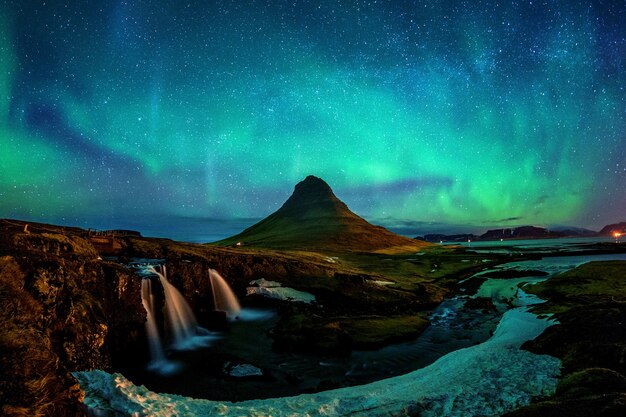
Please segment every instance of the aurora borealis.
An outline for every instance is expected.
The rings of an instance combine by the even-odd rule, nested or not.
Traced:
[[[157,228],[168,219],[206,220],[211,227],[263,217],[277,209],[308,173],[324,178],[353,211],[374,223],[419,231],[424,223],[474,226],[567,224],[594,228],[625,219],[626,199],[626,7],[624,1],[317,1],[61,1],[5,0],[0,11],[0,217],[97,227]]]

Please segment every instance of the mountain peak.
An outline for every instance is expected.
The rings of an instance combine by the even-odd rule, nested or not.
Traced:
[[[330,190],[330,186],[322,179],[313,175],[307,175],[307,177],[298,183],[296,185],[296,189],[306,187],[304,188],[322,189],[326,189]]]
[[[372,225],[354,213],[341,201],[337,198],[328,184],[320,178],[310,175],[295,186],[293,194],[289,198],[276,212],[240,233],[216,243],[224,245],[242,244],[248,246],[254,246],[283,249],[329,250],[348,251],[374,251],[389,248],[401,248],[408,251],[420,250],[425,244],[393,233],[381,227]]]
[[[290,198],[285,202],[284,206],[289,207],[295,205],[299,205],[324,202],[331,202],[335,203],[339,201],[328,184],[320,178],[310,175],[295,186],[294,191]]]

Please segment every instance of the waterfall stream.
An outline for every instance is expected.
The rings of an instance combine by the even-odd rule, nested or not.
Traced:
[[[197,325],[197,321],[190,307],[181,294],[167,279],[166,266],[161,266],[160,271],[151,265],[144,269],[142,284],[142,303],[147,313],[146,329],[151,358],[147,368],[154,372],[165,375],[170,375],[179,371],[183,364],[168,360],[163,347],[162,339],[159,332],[156,317],[155,297],[152,288],[152,280],[149,275],[156,275],[161,283],[165,299],[165,303],[163,308],[166,319],[167,328],[171,336],[169,348],[176,350],[190,350],[207,347],[217,336]]]
[[[152,292],[152,279],[146,278],[142,280],[142,302],[147,314],[146,329],[151,357],[150,368],[157,367],[165,360],[165,356],[161,342],[156,322],[154,306],[154,296]]]
[[[238,317],[241,311],[240,303],[228,284],[215,269],[209,269],[209,277],[213,294],[214,308],[216,310],[225,312],[229,319],[234,319]]]

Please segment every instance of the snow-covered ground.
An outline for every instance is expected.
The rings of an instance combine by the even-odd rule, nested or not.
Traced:
[[[281,283],[276,281],[269,281],[262,278],[251,282],[250,283],[251,286],[247,287],[247,296],[255,294],[265,297],[284,301],[301,302],[310,304],[315,302],[315,296],[309,293],[297,290],[287,287],[283,287]]]
[[[137,387],[120,374],[110,374],[99,370],[74,373],[85,392],[85,404],[94,409],[134,416],[273,416],[383,416],[406,415],[435,416],[495,416],[528,403],[533,396],[550,394],[554,392],[561,361],[550,356],[533,354],[519,349],[522,343],[539,335],[551,324],[520,307],[505,313],[493,336],[486,342],[472,347],[455,351],[441,358],[429,366],[404,375],[375,382],[370,384],[290,397],[238,402],[212,401],[151,392],[143,386]]]

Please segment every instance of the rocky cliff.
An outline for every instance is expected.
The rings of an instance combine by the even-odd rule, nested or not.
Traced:
[[[23,223],[2,220],[0,225],[0,319],[3,324],[0,331],[0,400],[3,415],[38,416],[69,416],[82,414],[80,403],[81,392],[68,372],[87,369],[111,369],[115,361],[123,360],[126,351],[140,350],[144,347],[142,334],[145,315],[140,300],[140,280],[116,264],[102,260],[88,241],[77,235],[74,230],[42,225],[31,225],[26,229]]]
[[[413,255],[344,252],[337,257],[324,253],[192,244],[163,239],[144,238],[136,235],[113,236],[114,257],[102,260],[103,253],[98,253],[85,230],[32,223],[26,227],[24,222],[0,220],[0,318],[4,324],[0,332],[0,399],[3,415],[73,416],[81,414],[80,399],[82,394],[68,372],[91,369],[125,370],[129,362],[147,360],[147,349],[144,331],[145,314],[140,299],[141,280],[122,264],[132,257],[165,259],[169,280],[187,299],[202,325],[209,327],[215,319],[208,268],[217,269],[246,303],[273,303],[282,318],[273,330],[275,347],[290,350],[310,350],[332,354],[346,353],[353,347],[377,347],[401,337],[415,337],[428,324],[420,313],[442,301],[457,279],[486,266],[479,257],[438,250],[417,258]],[[280,282],[283,286],[313,294],[317,302],[312,305],[244,297],[250,282],[261,278]]]

